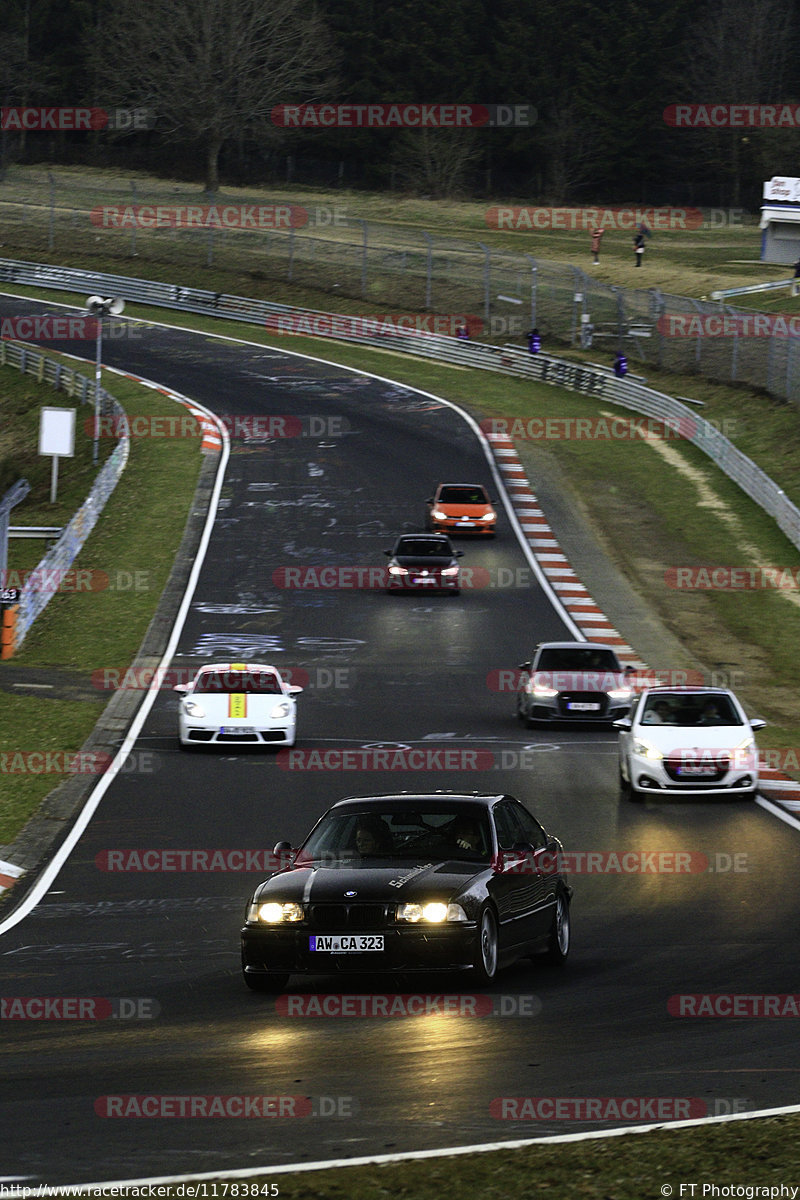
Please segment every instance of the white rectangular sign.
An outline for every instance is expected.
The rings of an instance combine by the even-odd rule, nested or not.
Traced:
[[[774,177],[769,181],[764,182],[763,199],[786,203],[800,203],[800,179],[793,177]]]
[[[76,410],[51,407],[42,407],[39,434],[39,454],[45,455],[71,457],[74,453]]]

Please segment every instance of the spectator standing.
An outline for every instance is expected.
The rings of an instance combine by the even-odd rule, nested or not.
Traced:
[[[635,256],[635,266],[640,268],[645,249],[645,234],[639,229],[636,234],[633,241]]]
[[[613,367],[614,373],[617,377],[622,378],[627,374],[628,365],[626,356],[619,352],[618,352],[614,360]]]
[[[530,354],[534,355],[539,353],[541,348],[541,338],[537,327],[533,327],[527,335],[528,347]]]
[[[462,322],[458,326],[456,332],[456,338],[463,340],[469,340],[470,334],[467,325]]]
[[[593,264],[595,265],[599,264],[599,255],[601,240],[605,232],[604,227],[598,227],[593,230],[591,237],[591,249],[593,256]]]

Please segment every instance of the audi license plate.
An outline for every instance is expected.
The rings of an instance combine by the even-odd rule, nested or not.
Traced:
[[[347,953],[352,952],[360,953],[384,950],[384,935],[309,935],[309,950],[313,952]]]
[[[599,711],[601,707],[600,703],[580,702],[568,702],[567,707],[569,711]]]

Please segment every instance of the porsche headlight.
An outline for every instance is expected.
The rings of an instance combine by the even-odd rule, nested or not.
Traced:
[[[184,702],[184,711],[187,716],[200,719],[205,718],[206,714],[205,711],[197,701],[190,698],[187,698]]]
[[[398,906],[396,915],[397,920],[413,923],[424,922],[435,924],[458,922],[464,922],[468,919],[466,913],[459,903],[429,902],[425,904],[413,903],[406,903]]]
[[[277,719],[284,718],[290,715],[291,711],[291,702],[284,700],[276,705],[271,711],[270,714],[271,719]]]
[[[248,913],[248,922],[275,925],[285,923],[294,923],[304,920],[304,911],[301,905],[294,902],[267,901],[262,903],[256,902],[251,903]]]
[[[646,740],[636,738],[633,742],[633,752],[648,759],[656,761],[663,760],[664,756],[662,751],[656,746]]]

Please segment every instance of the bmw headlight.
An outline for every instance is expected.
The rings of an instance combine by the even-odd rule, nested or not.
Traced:
[[[391,575],[400,576],[404,576],[408,574],[407,569],[402,567],[397,564],[390,564],[388,570]]]
[[[304,920],[304,911],[302,905],[292,902],[268,901],[266,902],[252,902],[249,908],[247,919],[249,923],[257,923],[273,925],[285,923],[294,923]]]
[[[205,711],[197,701],[190,698],[187,698],[184,702],[184,711],[187,716],[200,719],[204,718],[206,715]]]
[[[643,739],[634,739],[632,748],[634,753],[641,756],[654,761],[658,761],[663,760],[664,756],[662,751],[658,747]]]
[[[459,571],[459,567],[457,565],[444,568],[441,573],[444,576],[456,576]]]
[[[407,903],[399,905],[396,912],[396,920],[414,923],[425,922],[433,924],[437,924],[467,921],[467,915],[461,905],[455,903],[429,902],[425,904],[413,903]]]

